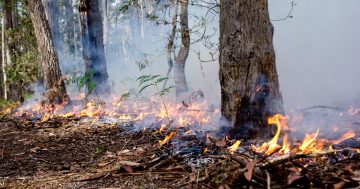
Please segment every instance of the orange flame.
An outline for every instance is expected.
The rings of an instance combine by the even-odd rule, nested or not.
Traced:
[[[282,149],[278,152],[281,153],[285,154],[290,152],[290,143],[288,141],[288,135],[285,135],[283,140],[283,144]]]
[[[239,141],[238,139],[233,145],[227,148],[227,150],[231,153],[232,153],[236,152],[238,148],[241,143],[240,139]]]
[[[159,142],[160,146],[164,145],[165,144],[172,138],[175,136],[176,136],[177,133],[176,132],[172,132],[167,136],[166,136],[164,140],[160,140]]]
[[[287,117],[284,116],[280,114],[275,114],[275,115],[268,118],[268,124],[276,124],[277,128],[277,130],[275,136],[270,141],[265,143],[261,146],[259,147],[255,147],[255,151],[258,152],[265,152],[266,155],[269,155],[276,151],[280,146],[277,143],[278,139],[280,135],[281,129],[288,130]]]
[[[319,131],[319,129],[316,129],[318,130],[314,133],[310,134],[306,134],[303,140],[303,142],[299,148],[302,152],[307,153],[313,151],[316,144],[315,142],[317,138]]]
[[[331,143],[337,145],[335,144],[339,144],[344,141],[350,138],[352,138],[356,135],[351,129],[350,131],[346,133],[340,138],[331,142]]]

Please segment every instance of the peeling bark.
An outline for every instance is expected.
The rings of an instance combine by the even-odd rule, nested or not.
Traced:
[[[222,114],[232,129],[230,135],[234,138],[244,138],[267,137],[271,136],[271,127],[267,126],[266,120],[269,115],[283,112],[283,107],[282,98],[279,89],[278,77],[275,62],[275,55],[273,45],[273,27],[269,19],[268,4],[267,0],[257,0],[259,1],[247,0],[238,1],[230,0],[222,0],[220,10],[220,69],[219,74],[221,86],[221,92]]]

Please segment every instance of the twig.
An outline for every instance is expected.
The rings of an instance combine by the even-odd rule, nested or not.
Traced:
[[[326,106],[312,106],[310,107],[305,108],[298,110],[301,111],[305,111],[313,109],[330,109],[334,110],[339,111],[342,109],[338,107]]]
[[[265,172],[267,176],[267,189],[271,189],[271,180],[270,175],[268,171],[265,171]]]
[[[277,165],[288,161],[291,160],[302,158],[306,158],[317,157],[327,155],[332,153],[341,152],[344,150],[334,150],[332,151],[326,151],[318,152],[307,154],[299,153],[292,155],[291,153],[285,154],[276,158],[272,159],[267,162],[258,164],[257,166],[261,168],[267,168],[271,166]]]

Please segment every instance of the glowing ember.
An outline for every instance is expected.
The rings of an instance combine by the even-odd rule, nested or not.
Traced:
[[[232,153],[236,152],[238,148],[241,143],[240,139],[239,141],[238,139],[233,145],[227,148],[227,150],[231,153]]]
[[[159,142],[160,146],[164,145],[165,144],[172,138],[175,136],[176,136],[177,133],[176,132],[172,132],[167,136],[166,136],[164,140],[160,140]]]

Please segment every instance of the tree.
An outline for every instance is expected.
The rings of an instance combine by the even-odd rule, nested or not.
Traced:
[[[92,80],[96,83],[95,92],[109,92],[110,89],[106,82],[107,82],[108,76],[106,65],[104,46],[103,39],[103,26],[102,17],[99,5],[100,5],[99,0],[80,0],[79,5],[79,9],[81,24],[82,45],[83,49],[83,57],[85,64],[86,69],[86,73],[92,75]],[[88,85],[88,91],[91,91],[93,86]]]
[[[59,21],[60,11],[59,6],[57,1],[45,0],[43,4],[45,9],[48,22],[49,25],[51,30],[52,38],[54,43],[55,49],[60,49],[61,47],[61,40],[60,25]]]
[[[189,53],[190,43],[190,34],[188,24],[188,0],[180,0],[181,7],[180,20],[181,42],[181,46],[179,51],[176,57],[175,56],[174,73],[174,77],[176,94],[179,95],[184,92],[188,91],[185,72],[185,64]]]
[[[61,72],[57,54],[55,50],[49,25],[47,21],[43,5],[42,6],[41,0],[26,0],[25,5],[30,15],[31,20],[33,24],[37,43],[38,47],[38,52],[41,58],[41,65],[43,70],[44,78],[44,84],[47,91],[44,94],[45,98],[46,96],[51,103],[59,103],[69,99],[66,90],[65,84]]]
[[[13,15],[13,10],[15,6],[15,1],[9,0],[3,0],[2,3],[2,33],[2,73],[3,89],[3,93],[4,99],[7,99],[8,97],[9,90],[9,86],[7,84],[7,76],[5,71],[6,67],[6,66],[11,65],[12,61],[12,59],[11,55],[15,46],[10,43],[10,38],[8,34],[8,30],[14,27],[14,19],[11,18],[15,15]],[[10,95],[11,97],[18,96],[16,95]],[[13,88],[13,84],[12,86],[11,85],[10,88]]]
[[[275,62],[275,55],[273,45],[273,27],[269,19],[268,4],[267,0],[243,0],[239,1],[229,0],[222,0],[220,7],[220,69],[219,73],[221,88],[221,101],[222,115],[228,122],[232,128],[231,137],[251,138],[258,137],[269,137],[271,127],[266,126],[266,118],[270,115],[283,112],[283,107],[282,98],[279,89],[278,77]]]

